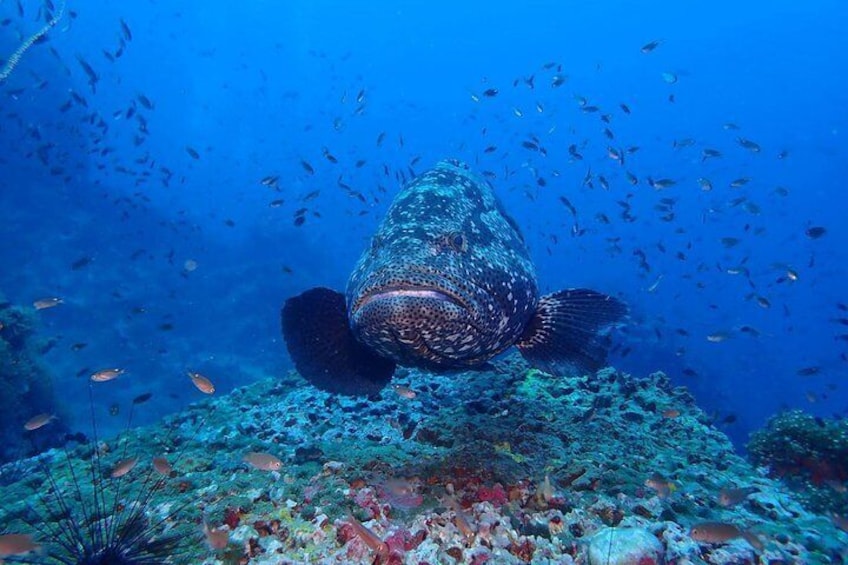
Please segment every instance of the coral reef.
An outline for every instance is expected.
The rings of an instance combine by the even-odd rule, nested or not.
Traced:
[[[808,512],[775,482],[735,454],[728,438],[711,426],[685,390],[672,387],[660,372],[640,380],[608,368],[593,376],[558,378],[530,369],[516,356],[485,370],[440,375],[409,369],[394,378],[403,389],[388,388],[370,399],[332,396],[305,385],[296,375],[264,380],[165,419],[161,425],[136,429],[105,444],[116,461],[130,454],[140,460],[136,472],[164,454],[174,463],[167,484],[153,492],[146,509],[152,520],[168,515],[168,523],[186,532],[206,532],[207,542],[192,545],[190,562],[210,564],[348,563],[352,564],[523,563],[623,563],[634,549],[650,563],[728,564],[765,563],[832,563],[844,558],[848,537],[828,517]],[[0,522],[9,532],[27,532],[26,509],[46,487],[35,468],[25,480],[0,488],[0,499],[18,502],[0,507]],[[281,468],[261,469],[244,460],[250,452],[270,454],[284,462]],[[72,461],[86,457],[86,445],[71,453]],[[65,455],[54,451],[43,458],[49,462]]]
[[[591,538],[588,552],[590,565],[659,565],[663,563],[664,548],[658,539],[647,530],[638,528],[603,528]]]
[[[55,410],[54,393],[51,376],[37,360],[41,349],[46,346],[35,337],[36,318],[34,309],[15,306],[8,302],[0,294],[0,433],[4,440],[0,445],[0,462],[6,461],[39,451],[50,445],[56,445],[65,427],[59,422],[55,422],[36,435],[24,430],[24,423],[37,414]]]
[[[753,433],[747,448],[751,460],[755,465],[767,467],[770,475],[783,479],[785,483],[798,492],[799,498],[807,507],[816,512],[830,511],[842,515],[848,513],[848,421],[817,418],[800,411],[788,411],[772,417],[764,428]]]

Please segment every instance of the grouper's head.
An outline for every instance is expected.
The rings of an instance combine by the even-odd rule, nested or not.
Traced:
[[[399,193],[350,278],[346,293],[349,322],[357,340],[384,356],[404,365],[431,366],[477,365],[512,345],[524,329],[536,306],[538,298],[534,269],[521,236],[513,221],[507,216],[488,184],[468,171],[467,166],[454,162],[442,162],[429,172],[417,178]]]

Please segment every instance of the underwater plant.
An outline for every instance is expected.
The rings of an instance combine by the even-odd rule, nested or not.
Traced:
[[[66,446],[55,458],[47,454],[38,457],[36,466],[43,474],[44,480],[37,504],[29,506],[20,519],[34,530],[33,534],[8,533],[0,537],[0,560],[10,563],[81,565],[152,565],[183,562],[189,547],[185,542],[194,536],[176,530],[175,517],[190,504],[191,500],[175,503],[154,504],[154,495],[166,491],[168,480],[177,474],[165,457],[156,457],[143,473],[138,472],[139,457],[129,454],[129,442],[124,440],[119,459],[113,465],[107,465],[105,458],[109,451],[108,444],[98,439],[92,389],[94,385],[89,382],[89,403],[91,414],[92,437],[89,443],[77,449],[86,451],[83,462],[77,464]],[[132,400],[125,432],[131,430],[134,408],[148,401],[152,395],[146,392]],[[4,537],[12,540],[4,550]],[[196,431],[206,422],[203,418]],[[115,444],[120,445],[120,435]]]

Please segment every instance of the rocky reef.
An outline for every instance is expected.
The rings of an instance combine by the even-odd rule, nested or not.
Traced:
[[[817,418],[799,411],[788,411],[772,417],[764,428],[754,433],[747,447],[751,459],[756,465],[766,467],[770,475],[781,479],[797,493],[797,497],[806,507],[816,512],[831,512],[841,516],[848,513],[848,421]]]
[[[147,514],[169,532],[182,532],[194,563],[219,564],[339,563],[370,564],[505,563],[676,564],[844,563],[848,536],[831,517],[810,512],[781,484],[736,455],[728,439],[715,429],[683,388],[673,388],[661,372],[639,379],[608,368],[593,376],[557,378],[529,368],[513,356],[487,370],[439,375],[414,370],[402,371],[380,395],[368,399],[331,396],[304,384],[297,375],[268,379],[197,404],[154,427],[133,429],[98,446],[104,469],[128,457],[139,458],[131,485],[144,485],[154,457],[167,457],[173,468],[166,481],[143,498],[133,498],[131,486],[122,496],[145,502]],[[30,507],[47,487],[35,461],[21,461],[27,480],[0,488],[0,499],[19,501],[0,508],[0,523],[7,532],[33,532]],[[68,464],[61,450],[40,457],[61,483],[74,465],[79,476],[91,459],[92,447],[84,445],[71,452]]]
[[[28,433],[24,428],[24,423],[37,414],[53,411],[56,407],[52,379],[48,371],[38,360],[41,354],[51,344],[35,337],[36,317],[34,309],[11,304],[0,295],[0,435],[4,439],[0,444],[0,463],[34,453],[49,445],[56,445],[59,441],[63,426],[57,424],[39,434]]]

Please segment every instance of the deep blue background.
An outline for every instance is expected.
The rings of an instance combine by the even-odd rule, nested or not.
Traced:
[[[395,171],[422,170],[444,157],[458,157],[498,175],[493,184],[524,231],[544,290],[583,285],[622,295],[634,315],[613,359],[618,367],[640,374],[661,369],[694,391],[701,405],[716,417],[739,444],[770,414],[790,406],[829,416],[846,412],[846,332],[845,291],[848,200],[845,190],[848,65],[844,39],[848,9],[842,1],[728,2],[486,2],[179,2],[74,2],[47,41],[33,46],[0,90],[0,291],[23,305],[43,296],[61,296],[66,304],[39,313],[44,337],[59,339],[45,358],[66,394],[60,409],[73,426],[84,413],[80,371],[120,365],[130,374],[103,387],[105,396],[125,407],[133,396],[151,390],[157,398],[137,419],[147,422],[198,397],[184,376],[186,369],[205,372],[222,390],[291,368],[279,335],[278,309],[286,297],[317,284],[340,288],[399,185]],[[0,8],[0,60],[40,27],[40,3],[3,1]],[[103,56],[120,46],[122,17],[134,36],[114,63]],[[640,147],[621,167],[607,156],[607,147]],[[100,76],[94,93],[76,57],[83,57]],[[647,177],[675,179],[677,185],[659,192],[647,185]],[[567,83],[555,89],[547,62],[560,64]],[[559,200],[562,195],[577,206],[579,237],[572,236],[575,220]],[[674,199],[672,222],[655,208],[664,197]],[[735,142],[739,136],[755,140],[763,149],[756,155]],[[520,146],[532,135],[539,139],[548,156]],[[365,205],[336,185],[339,177],[368,200]],[[623,222],[619,201],[629,201],[636,222]],[[810,224],[828,228],[818,241],[803,235]],[[279,193],[259,182],[268,175],[279,175]],[[724,156],[701,162],[703,147],[718,149]],[[292,225],[298,208],[309,208],[304,226]],[[697,178],[710,178],[714,191],[700,191]],[[803,378],[796,371],[820,365],[819,374]],[[731,336],[719,344],[705,338],[718,331]],[[149,132],[136,147],[142,114]],[[777,283],[790,267],[800,280]],[[728,186],[740,176],[752,178],[742,189]],[[662,43],[650,54],[639,49],[653,39]],[[720,243],[725,236],[742,240],[729,250]],[[84,256],[94,260],[74,271],[70,264]],[[71,102],[70,90],[84,97],[89,107]],[[583,113],[578,96],[601,111]],[[569,158],[570,144],[576,144],[584,160]],[[637,250],[645,253],[651,271],[641,268]],[[581,185],[591,167],[595,189]],[[768,298],[771,308],[760,307],[751,294]],[[152,110],[141,107],[139,93],[155,103]],[[322,156],[323,147],[340,160],[334,165]],[[675,148],[674,141],[695,139],[691,147]],[[638,186],[628,184],[625,169],[639,178]],[[315,175],[307,175],[299,161],[311,162]],[[742,264],[751,276],[726,272]],[[676,84],[664,82],[663,72],[677,74]],[[609,180],[609,191],[599,187],[598,174]],[[192,273],[183,267],[189,258],[199,265]],[[497,97],[481,97],[487,88],[498,88]],[[535,74],[534,90],[521,79]],[[364,110],[354,99],[364,89]]]

